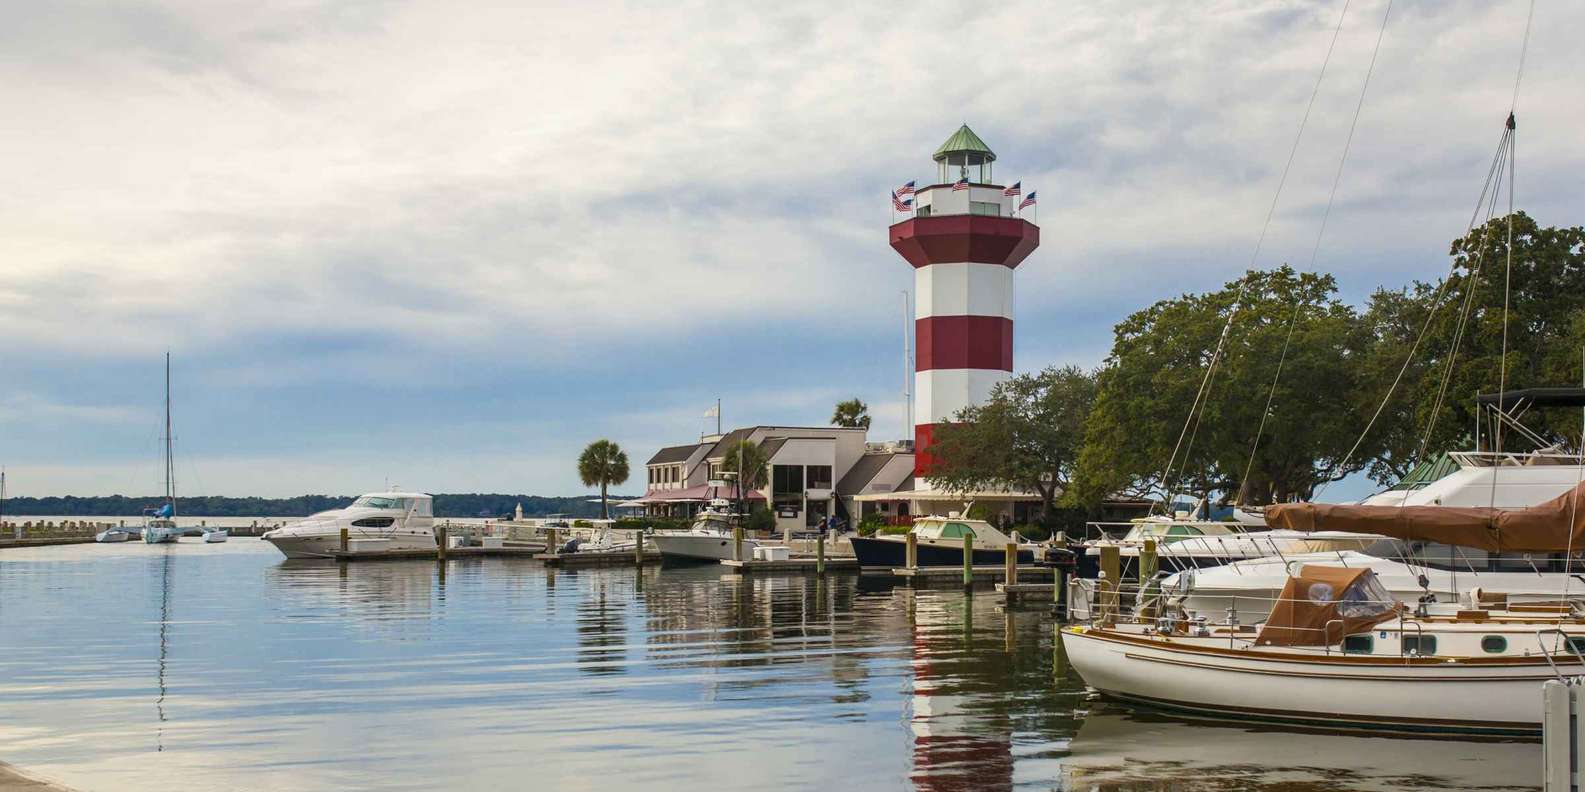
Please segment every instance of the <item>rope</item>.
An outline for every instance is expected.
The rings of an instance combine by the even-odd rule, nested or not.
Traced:
[[[1334,31],[1307,104],[1252,253],[1249,268],[1253,270],[1268,233],[1270,224],[1282,193],[1331,59],[1351,0],[1344,0]],[[1192,423],[1196,437],[1198,429],[1196,418],[1208,389],[1233,321],[1239,311],[1248,281],[1247,277],[1240,289],[1206,372],[1162,476],[1163,500],[1170,499],[1172,483],[1171,472]],[[1184,464],[1187,465],[1188,452],[1186,450]],[[1190,450],[1194,440],[1190,437]],[[1151,514],[1155,507],[1152,503]]]
[[[1313,269],[1351,148],[1352,141],[1355,134],[1392,7],[1392,0],[1388,0],[1378,34],[1362,85],[1322,217],[1306,270]],[[1303,303],[1302,294],[1297,296],[1282,350],[1271,384],[1266,402],[1243,476],[1237,500],[1241,503],[1244,487],[1247,483],[1270,412],[1271,406]]]

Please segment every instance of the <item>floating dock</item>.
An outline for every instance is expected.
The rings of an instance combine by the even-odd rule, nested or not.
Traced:
[[[895,567],[891,571],[893,575],[912,585],[962,585],[964,578],[964,570],[962,566]],[[972,566],[972,578],[974,582],[987,582],[1006,579],[1006,568],[1002,565]],[[1026,578],[1052,578],[1053,568],[1029,565],[1016,567],[1016,576],[1021,581]]]
[[[784,572],[789,573],[814,573],[819,571],[819,560],[815,557],[798,557],[782,560],[721,560],[720,565],[737,574]],[[829,557],[824,560],[824,571],[842,571],[859,570],[858,560],[850,556],[833,558]]]
[[[572,553],[539,553],[533,556],[548,566],[575,567],[630,566],[638,565],[633,550],[620,551],[588,551]],[[657,551],[646,551],[643,556],[643,564],[661,563],[662,555]]]
[[[431,560],[438,560],[441,556],[438,548],[433,550],[428,549],[412,550],[358,550],[336,551],[330,557],[339,562],[364,561]],[[502,557],[535,558],[542,552],[537,548],[504,547],[498,548],[472,547],[446,548],[444,558]]]

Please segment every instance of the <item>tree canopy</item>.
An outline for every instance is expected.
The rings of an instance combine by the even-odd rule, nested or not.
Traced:
[[[759,444],[745,440],[727,450],[721,469],[725,472],[737,473],[740,458],[742,461],[742,485],[745,492],[763,488],[768,480],[769,461]]]
[[[1353,440],[1356,429],[1350,418],[1356,393],[1358,345],[1354,311],[1337,299],[1333,277],[1299,272],[1285,266],[1272,271],[1254,271],[1214,292],[1163,300],[1116,325],[1114,346],[1099,377],[1095,406],[1088,420],[1076,488],[1083,501],[1094,502],[1117,491],[1143,492],[1158,489],[1232,493],[1244,488],[1246,500],[1257,503],[1309,496],[1324,478],[1345,475],[1352,468],[1332,469]],[[1204,377],[1220,342],[1223,349],[1211,379]],[[1282,371],[1267,412],[1267,399],[1280,362]],[[1202,406],[1190,416],[1203,384]],[[1230,326],[1226,319],[1236,304],[1238,312]]]
[[[590,443],[581,454],[578,461],[578,470],[580,479],[585,486],[599,486],[601,495],[601,517],[609,519],[608,486],[624,483],[630,475],[628,458],[624,451],[615,443],[609,440],[602,439]]]
[[[866,403],[856,397],[836,403],[830,423],[835,426],[849,428],[862,428],[867,430],[871,424],[871,418],[867,413],[868,408]]]
[[[936,428],[931,449],[930,479],[939,487],[954,492],[999,489],[1039,493],[1046,515],[1069,482],[1085,437],[1084,425],[1096,387],[1094,375],[1076,367],[1051,367],[1037,373],[1018,375],[997,384],[983,404],[962,409],[949,421]]]

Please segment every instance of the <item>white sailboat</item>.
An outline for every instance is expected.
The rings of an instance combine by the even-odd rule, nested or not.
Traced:
[[[142,535],[143,541],[148,544],[173,543],[178,541],[180,534],[175,522],[176,497],[174,475],[171,406],[170,356],[167,352],[165,371],[165,427],[164,442],[165,494],[166,504],[151,512],[145,511]]]

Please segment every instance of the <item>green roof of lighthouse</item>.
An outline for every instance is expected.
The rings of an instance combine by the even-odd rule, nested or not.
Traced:
[[[965,123],[937,149],[933,156],[933,160],[940,161],[949,153],[968,152],[982,153],[986,156],[987,160],[992,161],[996,159],[995,155],[978,135],[973,132]]]

